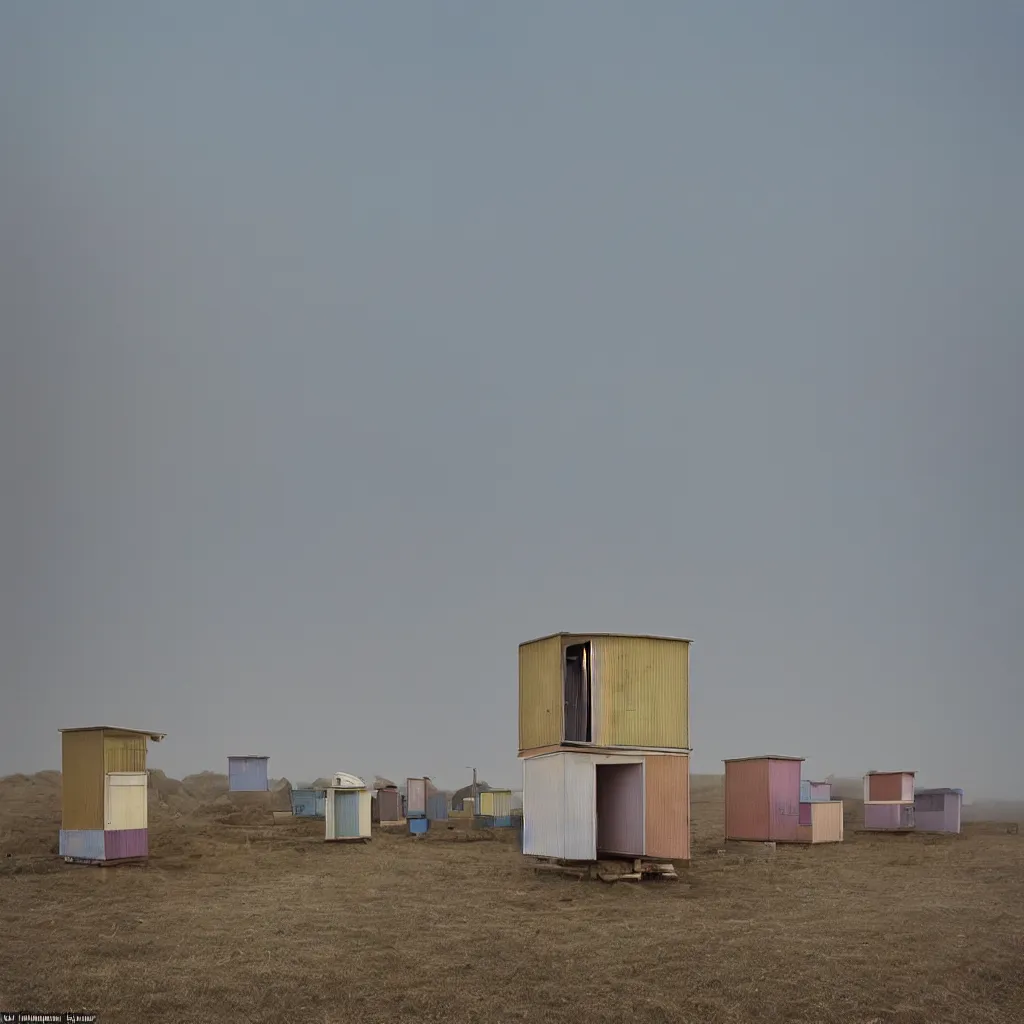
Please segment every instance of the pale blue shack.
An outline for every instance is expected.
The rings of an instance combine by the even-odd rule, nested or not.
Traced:
[[[269,792],[268,755],[234,755],[228,757],[228,787],[230,792]]]
[[[292,812],[295,817],[300,817],[316,819],[326,819],[326,789],[315,790],[311,789],[292,789],[291,794],[291,800]]]

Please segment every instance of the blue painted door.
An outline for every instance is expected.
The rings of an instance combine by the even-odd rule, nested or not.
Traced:
[[[359,793],[355,791],[350,792],[336,791],[334,795],[335,801],[334,815],[335,829],[335,838],[358,838],[360,834],[359,823]]]

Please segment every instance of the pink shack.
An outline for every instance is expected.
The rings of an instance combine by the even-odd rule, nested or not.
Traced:
[[[802,758],[782,755],[764,755],[760,756],[725,760],[725,839],[738,841],[800,842],[800,791]]]

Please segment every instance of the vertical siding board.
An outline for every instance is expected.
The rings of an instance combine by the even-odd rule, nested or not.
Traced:
[[[565,818],[564,857],[568,860],[592,861],[596,859],[596,803],[594,758],[586,753],[566,753],[561,755],[563,759],[565,799]]]
[[[689,746],[688,669],[688,642],[675,640],[662,640],[640,637],[596,637],[591,640],[597,695],[594,710],[593,739],[596,745],[675,748],[684,749]]]
[[[105,773],[118,772],[142,772],[146,771],[147,751],[147,736],[137,735],[104,730],[103,735],[104,769]]]
[[[426,812],[426,780],[422,778],[408,778],[406,785],[406,810],[408,816],[424,816]]]
[[[644,782],[643,763],[631,764],[599,764],[595,766],[596,778],[597,852],[632,857],[644,856]]]
[[[844,824],[843,819],[843,806],[842,801],[815,801],[810,804],[811,814],[811,842],[815,843],[826,842],[837,842],[842,841]]]
[[[550,754],[523,760],[523,853],[529,855],[562,859],[565,855],[565,807],[564,754]]]
[[[799,822],[799,789],[801,762],[793,760],[770,760],[769,765],[771,824],[770,840],[775,841],[796,841]]]
[[[448,803],[447,798],[444,793],[438,792],[430,794],[427,799],[426,818],[431,821],[444,821],[448,819]]]
[[[105,859],[112,860],[130,858],[144,858],[149,856],[148,837],[148,830],[144,828],[130,829],[106,830],[104,836]]]
[[[263,792],[269,790],[268,758],[263,757],[229,757],[229,790],[233,792]]]
[[[105,859],[105,834],[103,829],[61,829],[59,835],[59,855],[63,857],[70,857],[81,860],[93,860],[100,861]]]
[[[403,818],[400,794],[397,789],[384,789],[377,792],[379,818],[381,822],[400,822]]]
[[[771,831],[769,772],[769,762],[765,759],[725,762],[725,822],[727,839],[768,841]]]
[[[645,759],[645,854],[649,857],[676,860],[689,860],[690,823],[689,818],[689,757],[683,756],[646,754]]]
[[[521,645],[519,650],[519,752],[561,742],[563,733],[562,640],[556,636]]]
[[[103,829],[104,824],[105,794],[103,736],[101,730],[61,733],[62,751],[62,828],[68,831]]]

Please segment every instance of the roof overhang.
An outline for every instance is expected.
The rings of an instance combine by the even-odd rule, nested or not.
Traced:
[[[148,730],[144,730],[107,725],[67,728],[62,728],[58,730],[61,733],[93,732],[95,731],[116,733],[145,736],[157,743],[165,738],[166,734]]]
[[[733,763],[747,761],[752,761],[773,760],[802,762],[807,760],[803,757],[787,755],[763,754],[765,755],[759,755],[727,759],[723,759],[723,763]]]
[[[522,647],[545,640],[557,638],[572,638],[581,640],[606,638],[619,639],[641,639],[692,644],[692,640],[681,637],[646,634],[616,633],[608,632],[571,632],[563,631],[545,635],[520,643],[518,647]]]

